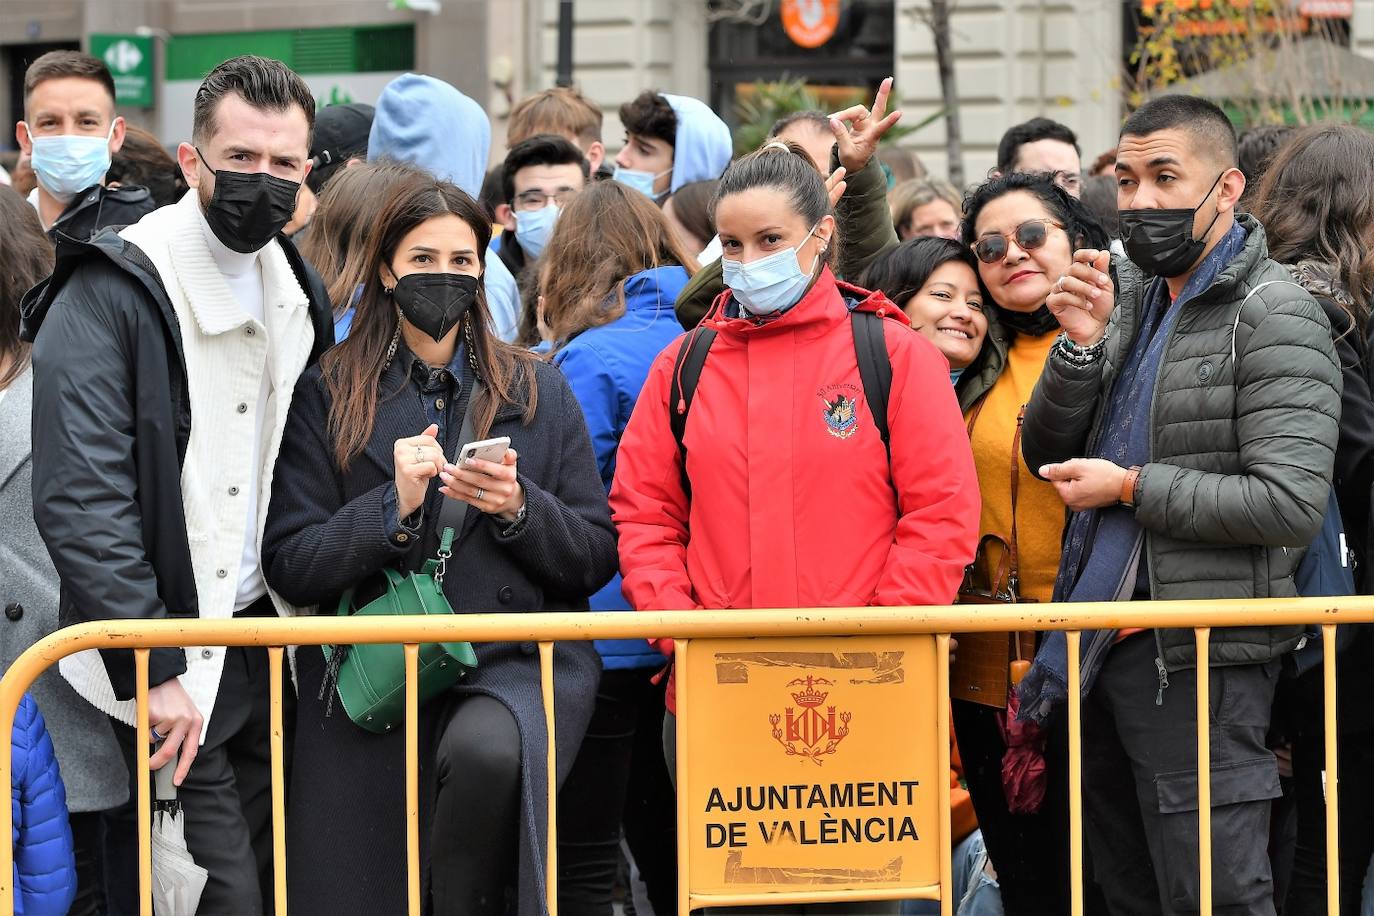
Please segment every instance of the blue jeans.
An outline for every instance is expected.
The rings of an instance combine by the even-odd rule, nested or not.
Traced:
[[[980,831],[975,831],[954,848],[952,867],[954,907],[955,916],[1004,916],[998,884],[984,872],[987,861],[987,854]],[[938,916],[941,904],[937,901],[912,900],[902,903],[901,916]]]

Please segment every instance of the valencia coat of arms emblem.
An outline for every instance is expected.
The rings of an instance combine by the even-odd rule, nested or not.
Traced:
[[[784,714],[770,714],[769,719],[772,729],[772,736],[786,751],[788,756],[803,757],[821,765],[825,756],[835,753],[839,745],[848,734],[852,714],[847,711],[837,711],[837,706],[825,704],[830,692],[819,688],[835,686],[833,681],[809,675],[792,681],[786,685],[796,705],[786,707]],[[802,689],[793,691],[794,686]]]

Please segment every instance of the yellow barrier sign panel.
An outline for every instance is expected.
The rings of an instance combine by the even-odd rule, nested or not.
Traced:
[[[948,787],[948,750],[939,753],[937,710],[939,701],[934,638],[929,636],[691,640],[683,649],[678,675],[678,755],[687,755],[680,792],[685,792],[689,888],[692,895],[762,895],[900,889],[940,885],[940,845],[947,842],[947,817],[940,814],[941,781]]]

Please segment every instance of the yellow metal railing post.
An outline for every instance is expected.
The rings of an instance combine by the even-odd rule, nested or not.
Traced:
[[[139,879],[139,904],[141,916],[152,916],[151,808],[149,755],[150,749],[150,731],[148,701],[148,681],[149,649],[134,649],[136,684],[136,726],[137,810]],[[186,740],[200,740],[200,735],[188,735]],[[176,765],[176,757],[168,765]]]
[[[418,711],[418,644],[406,643],[404,647],[405,676],[406,778],[407,858],[408,909],[410,916],[420,916],[422,907],[420,873],[418,741],[419,726]]]
[[[554,643],[541,640],[539,647],[542,697],[546,720],[547,746],[547,830],[546,834],[547,850],[547,905],[549,916],[558,916],[557,898],[558,892],[557,861],[557,776],[556,731],[554,692]]]
[[[1340,916],[1339,842],[1339,787],[1337,713],[1337,626],[1325,623],[1322,627],[1323,651],[1325,772],[1324,793],[1326,836],[1327,907],[1329,916]]]
[[[950,772],[950,718],[952,714],[950,706],[949,674],[950,634],[938,634],[936,640],[937,672],[937,739],[939,746],[940,773],[938,801],[943,817],[939,818],[940,832],[940,899],[942,916],[954,916],[952,865],[953,842],[952,833],[952,809],[950,783],[946,775]]]
[[[1071,916],[1082,916],[1084,907],[1082,819],[1081,694],[1080,647],[1081,633],[1075,629],[1066,633],[1068,716],[1069,801],[1071,904]]]
[[[283,692],[283,647],[271,645],[268,649],[270,696],[270,727],[271,787],[275,916],[287,916],[286,837],[285,810]]]
[[[1210,751],[1210,673],[1209,646],[1210,628],[1198,626],[1195,630],[1196,660],[1196,712],[1197,720],[1198,788],[1200,916],[1212,916],[1212,889]]]
[[[691,843],[686,828],[690,818],[688,788],[688,768],[684,753],[677,753],[671,764],[675,771],[677,811],[678,893],[678,916],[690,916],[690,899],[689,864]],[[677,638],[674,642],[673,670],[677,708],[683,708],[689,689],[689,681],[686,661],[690,645],[688,640]],[[675,748],[683,736],[680,727],[675,736]],[[678,724],[674,716],[674,726]]]

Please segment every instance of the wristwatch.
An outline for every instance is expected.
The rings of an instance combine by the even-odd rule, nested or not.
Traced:
[[[1129,508],[1134,508],[1136,503],[1136,490],[1141,470],[1141,466],[1131,466],[1126,472],[1119,498],[1119,504]]]

